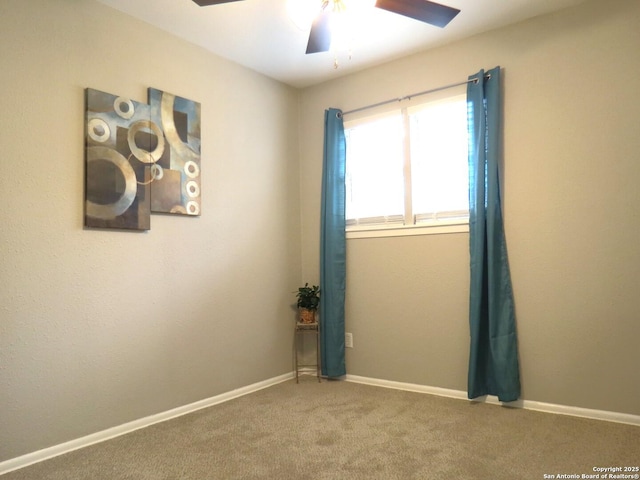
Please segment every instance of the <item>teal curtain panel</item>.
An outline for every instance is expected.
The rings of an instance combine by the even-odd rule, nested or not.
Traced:
[[[501,158],[502,122],[502,112],[500,78],[500,66],[486,72],[482,70],[469,78],[467,91],[469,132],[470,286],[470,350],[468,380],[468,398],[474,398],[486,395],[497,395],[500,401],[507,402],[517,400],[520,395],[520,383],[514,302],[502,216],[499,167]]]
[[[321,298],[320,303],[322,375],[332,379],[346,375],[345,356],[345,293],[346,271],[345,196],[346,196],[345,181],[346,147],[343,122],[341,111],[336,109],[329,109],[325,111],[324,126],[324,147],[321,204],[320,275]]]

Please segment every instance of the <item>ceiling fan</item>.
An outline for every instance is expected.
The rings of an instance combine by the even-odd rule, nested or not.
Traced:
[[[444,28],[461,10],[426,0],[376,0],[375,7],[408,17],[436,26]],[[331,17],[333,10],[329,6],[337,2],[342,6],[342,0],[319,0],[321,4],[320,12],[313,21],[306,50],[306,54],[325,52],[330,49],[331,41]],[[234,2],[243,0],[192,0],[200,6],[206,6]]]

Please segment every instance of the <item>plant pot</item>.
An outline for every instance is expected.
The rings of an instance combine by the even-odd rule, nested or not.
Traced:
[[[300,323],[306,324],[310,324],[315,323],[315,311],[313,310],[309,310],[304,308],[300,308],[299,310],[300,318]]]

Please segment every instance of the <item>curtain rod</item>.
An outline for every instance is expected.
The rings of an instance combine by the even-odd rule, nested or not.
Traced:
[[[338,114],[339,117],[373,108],[391,103],[398,102],[420,96],[463,85],[473,82],[474,83],[478,83],[478,78],[468,80],[431,89],[424,91],[411,94],[405,96],[387,100],[373,104],[361,107]],[[491,74],[484,75],[486,80],[491,79]]]

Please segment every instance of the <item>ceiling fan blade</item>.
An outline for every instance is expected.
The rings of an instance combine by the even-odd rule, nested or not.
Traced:
[[[445,27],[461,10],[425,0],[377,0],[375,6],[382,9],[405,16],[430,24],[440,27]]]
[[[194,2],[200,6],[207,6],[221,4],[233,2],[238,1],[243,1],[241,0],[193,0]]]
[[[330,49],[331,41],[331,12],[324,8],[314,20],[311,28],[306,51],[306,54],[325,52]]]

